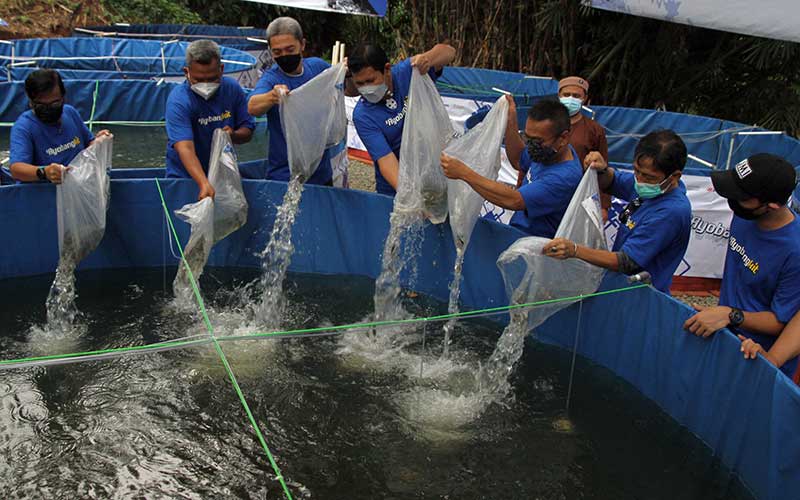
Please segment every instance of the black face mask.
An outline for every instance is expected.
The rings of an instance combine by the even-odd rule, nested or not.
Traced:
[[[289,55],[285,55],[274,58],[276,62],[283,72],[288,73],[292,73],[297,70],[302,58],[301,54],[293,54]]]
[[[557,150],[549,146],[545,146],[540,139],[528,139],[527,144],[527,149],[531,160],[538,163],[545,164],[549,164],[553,162],[558,153]]]
[[[764,206],[763,204],[754,209],[750,209],[743,207],[736,201],[732,200],[728,200],[728,204],[731,209],[735,215],[743,219],[748,220],[754,220],[759,218],[763,214],[755,214],[754,212],[760,209]]]
[[[59,102],[48,104],[33,103],[32,107],[35,115],[44,123],[49,124],[56,124],[61,117],[63,109],[63,101],[59,101]]]

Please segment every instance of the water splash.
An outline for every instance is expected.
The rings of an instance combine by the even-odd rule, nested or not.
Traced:
[[[459,304],[460,290],[463,268],[465,249],[465,245],[458,245],[456,248],[456,254],[453,277],[449,287],[450,292],[448,306],[448,314],[457,314],[459,311]],[[454,332],[457,318],[451,318],[446,323],[443,329],[444,333],[444,337],[442,357],[446,359],[449,355],[449,348],[451,341],[452,333]]]
[[[390,215],[390,231],[385,243],[382,261],[382,270],[375,284],[374,302],[375,306],[375,321],[381,321],[399,319],[405,315],[400,300],[400,274],[409,262],[415,261],[420,251],[424,222],[420,214],[415,212],[395,211]]]
[[[71,329],[78,314],[75,304],[76,294],[75,278],[74,271],[78,263],[62,256],[55,274],[55,278],[50,289],[46,300],[47,320],[46,330],[54,332],[67,331]]]
[[[277,212],[269,243],[261,255],[263,262],[263,274],[261,280],[262,292],[261,301],[255,306],[254,314],[257,321],[270,328],[279,328],[284,308],[283,283],[294,249],[292,241],[292,230],[297,214],[304,186],[301,176],[296,176],[290,181],[282,203]]]
[[[521,357],[524,349],[525,339],[530,330],[528,310],[512,310],[510,314],[511,318],[509,324],[504,330],[491,357],[481,369],[478,374],[481,391],[489,397],[499,401],[509,394],[511,387],[509,379],[514,370],[516,364]]]

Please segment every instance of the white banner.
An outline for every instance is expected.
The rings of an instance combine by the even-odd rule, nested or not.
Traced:
[[[585,3],[595,8],[695,26],[796,42],[800,42],[800,8],[797,0],[584,0]]]

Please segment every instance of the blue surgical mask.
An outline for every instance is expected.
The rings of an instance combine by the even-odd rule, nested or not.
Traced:
[[[660,183],[655,184],[641,183],[637,180],[635,180],[635,190],[638,196],[643,199],[650,199],[655,198],[663,194],[670,181],[671,176],[668,176],[665,180]],[[667,186],[664,186],[665,182]]]
[[[560,101],[568,110],[570,116],[573,116],[580,112],[583,102],[582,100],[574,97],[561,97]]]
[[[367,85],[361,86],[358,90],[362,97],[370,103],[375,104],[381,101],[385,97],[388,92],[388,86],[384,83],[376,85]]]

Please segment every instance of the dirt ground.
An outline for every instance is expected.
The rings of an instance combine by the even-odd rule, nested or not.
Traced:
[[[109,24],[111,18],[99,0],[5,0],[0,2],[0,17],[9,25],[0,27],[0,39],[10,39],[40,37],[69,36],[73,28],[81,26]]]
[[[349,163],[349,180],[350,188],[373,192],[375,191],[375,181],[374,168],[372,164],[364,163],[360,161],[351,159]]]

